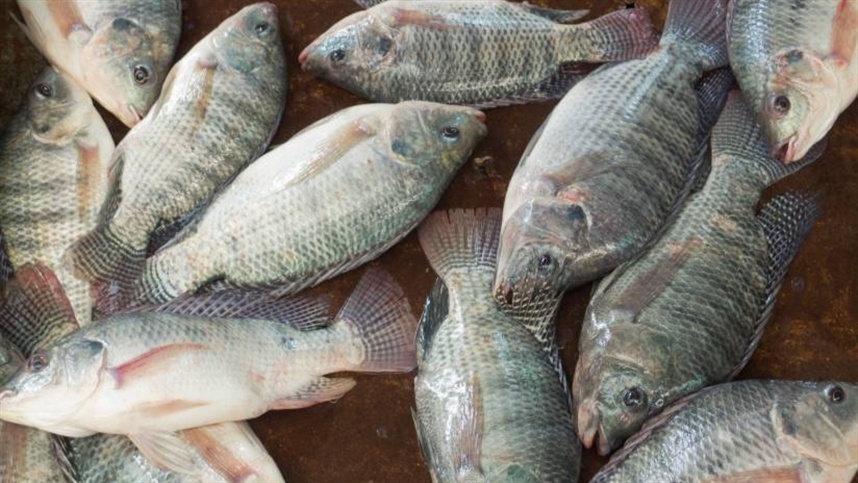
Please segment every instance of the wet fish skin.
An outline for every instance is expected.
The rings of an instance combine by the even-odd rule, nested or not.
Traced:
[[[486,133],[483,113],[470,108],[419,102],[406,102],[395,105],[370,104],[351,107],[317,122],[252,164],[212,203],[189,232],[147,260],[145,272],[136,285],[136,299],[163,302],[199,288],[214,279],[224,280],[228,285],[244,287],[277,286],[280,293],[293,293],[356,267],[380,255],[408,233],[432,209],[451,180]]]
[[[674,401],[701,388],[732,378],[749,360],[770,317],[771,309],[789,264],[818,215],[816,195],[790,194],[778,196],[757,215],[755,209],[764,188],[815,160],[821,149],[813,157],[786,167],[770,157],[761,132],[738,92],[733,93],[712,134],[712,170],[703,188],[691,197],[661,238],[643,254],[618,268],[598,285],[588,307],[579,344],[579,359],[572,392],[578,411],[579,434],[587,447],[596,444],[603,455],[611,451],[640,428],[643,422]]]
[[[813,481],[833,483],[849,483],[858,469],[858,385],[846,382],[806,382],[775,380],[747,380],[719,385],[702,391],[673,406],[626,445],[590,482],[603,483],[670,481],[697,482],[720,481]]]
[[[85,324],[90,321],[92,304],[89,285],[63,266],[62,255],[78,238],[96,226],[98,211],[107,194],[109,165],[114,146],[110,133],[85,90],[67,75],[49,67],[44,69],[29,87],[26,98],[15,117],[0,136],[0,222],[3,226],[5,243],[11,267],[19,267],[29,262],[41,261],[56,271],[70,299],[78,319]]]
[[[138,0],[104,1],[71,0],[55,1],[33,0],[17,0],[26,24],[24,29],[31,41],[50,62],[89,90],[90,95],[128,126],[132,127],[142,119],[156,100],[170,66],[179,41],[181,26],[181,0]]]
[[[665,32],[656,51],[645,58],[605,66],[579,83],[561,100],[530,143],[512,177],[504,203],[504,217],[495,290],[499,302],[505,303],[517,294],[557,293],[593,280],[635,255],[654,237],[691,188],[706,136],[726,97],[732,78],[719,72],[710,83],[700,84],[702,73],[727,64],[723,35],[725,2],[671,1]]]
[[[276,6],[260,3],[246,7],[229,18],[197,44],[171,70],[160,97],[147,117],[130,132],[116,148],[111,191],[102,209],[98,226],[70,249],[67,260],[81,275],[93,280],[130,281],[139,274],[151,235],[160,226],[174,222],[203,205],[221,187],[264,150],[278,125],[286,99],[286,69],[283,48],[279,33]]]
[[[571,65],[640,58],[656,46],[651,22],[644,9],[628,9],[615,12],[589,22],[570,25],[563,23],[582,17],[587,11],[560,11],[500,0],[422,0],[418,1],[390,1],[343,19],[307,47],[298,57],[303,69],[374,101],[397,102],[410,99],[484,107],[491,107],[561,97],[584,73]]]
[[[420,241],[433,268],[441,278],[430,295],[418,332],[418,372],[415,382],[416,409],[414,418],[423,455],[435,483],[468,481],[545,482],[577,482],[580,460],[580,446],[574,431],[568,398],[555,367],[543,346],[518,319],[501,310],[494,301],[491,289],[500,224],[500,209],[490,210],[456,210],[431,214],[420,230]]]
[[[742,90],[765,131],[773,153],[787,163],[803,158],[811,147],[826,135],[838,117],[858,96],[858,0],[812,0],[797,2],[769,0],[739,0],[732,2],[728,32],[730,62]]]

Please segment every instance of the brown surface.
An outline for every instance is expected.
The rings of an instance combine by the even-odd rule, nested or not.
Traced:
[[[779,297],[771,324],[742,378],[838,379],[858,382],[858,172],[858,103],[843,115],[830,135],[828,150],[820,161],[772,189],[770,195],[789,189],[816,188],[825,192],[824,215],[808,237],[791,268]],[[251,423],[287,478],[292,483],[363,482],[379,483],[430,482],[430,477],[420,455],[410,413],[413,404],[412,376],[358,376],[358,386],[336,404],[324,404],[304,410],[272,412]],[[299,51],[336,21],[360,8],[348,0],[276,0],[290,68],[290,91],[285,117],[273,143],[281,143],[306,125],[340,109],[366,101],[300,71],[296,61]],[[527,142],[554,105],[554,102],[488,111],[489,136],[475,151],[474,158],[491,157],[482,168],[472,161],[465,165],[440,203],[439,208],[501,206],[507,182]],[[1,0],[0,19],[0,127],[12,117],[28,85],[45,63],[7,16],[15,8],[12,0]],[[413,234],[372,264],[390,270],[405,288],[415,312],[419,310],[434,278]],[[185,0],[180,56],[223,19],[249,2],[237,0]],[[587,285],[569,293],[560,312],[559,335],[568,368],[573,368],[577,355],[577,337],[590,289]],[[566,9],[590,8],[596,14],[622,6],[622,0],[538,0],[532,3]],[[319,286],[315,291],[329,293],[340,303],[356,283],[362,269]],[[587,481],[605,460],[588,451],[584,457],[581,481]],[[644,0],[658,26],[663,23],[666,0]],[[118,143],[126,131],[115,118],[104,116]]]

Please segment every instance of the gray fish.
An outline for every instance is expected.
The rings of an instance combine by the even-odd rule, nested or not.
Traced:
[[[578,410],[579,434],[587,447],[594,443],[598,432],[598,449],[604,455],[640,428],[643,421],[674,401],[701,388],[733,377],[749,360],[770,317],[773,304],[789,264],[819,214],[814,195],[784,194],[767,204],[758,217],[754,212],[763,189],[807,164],[811,160],[786,166],[771,157],[760,130],[736,91],[712,133],[712,170],[702,190],[694,194],[663,236],[647,252],[619,268],[600,283],[590,301],[582,331],[573,394]]]
[[[137,287],[137,299],[162,302],[198,289],[214,279],[238,287],[279,285],[281,293],[294,293],[372,260],[409,233],[430,211],[477,144],[487,134],[483,113],[470,108],[419,102],[406,102],[395,105],[371,104],[351,107],[317,122],[248,167],[207,209],[187,232],[149,259]]]
[[[791,482],[850,483],[858,470],[858,385],[845,382],[813,382],[749,380],[724,384],[703,390],[672,406],[637,435],[594,477],[591,483],[645,483],[669,481],[689,483],[766,482]]]
[[[499,301],[509,300],[517,293],[559,292],[599,277],[639,252],[655,236],[688,193],[705,149],[705,139],[722,106],[733,78],[721,71],[695,87],[704,72],[727,64],[724,42],[725,0],[676,0],[670,3],[665,31],[657,50],[646,58],[605,66],[576,85],[561,101],[531,141],[512,178],[507,191],[495,289]]]
[[[803,158],[811,147],[828,133],[838,117],[858,96],[858,0],[734,0],[731,5],[728,39],[730,62],[741,88],[763,128],[775,156],[787,163]]]
[[[111,190],[101,212],[98,226],[75,244],[68,253],[69,260],[80,274],[94,280],[130,281],[139,274],[151,235],[160,226],[174,222],[203,205],[221,187],[264,150],[277,127],[286,99],[286,65],[278,27],[277,10],[272,4],[261,3],[246,7],[228,19],[198,43],[171,70],[160,97],[146,118],[128,133],[114,152],[111,179]]]
[[[92,305],[89,284],[64,267],[61,259],[64,252],[80,237],[96,226],[99,210],[107,194],[109,165],[114,146],[110,133],[86,92],[68,76],[49,67],[44,69],[30,87],[26,99],[18,113],[0,137],[0,222],[3,226],[7,253],[12,267],[19,267],[30,262],[42,262],[56,271],[81,323],[86,324],[90,321]]]
[[[624,9],[589,22],[572,25],[565,24],[586,15],[588,11],[562,11],[500,0],[413,0],[387,2],[343,19],[306,48],[298,57],[303,69],[375,101],[394,102],[411,99],[482,107],[491,107],[560,97],[583,76],[582,64],[640,58],[656,46],[651,20],[643,9]]]
[[[157,98],[172,61],[180,37],[181,17],[181,0],[17,0],[27,26],[22,26],[30,39],[44,56],[55,66],[69,75],[88,90],[91,96],[130,128],[144,117]]]
[[[456,210],[432,214],[420,229],[420,242],[433,268],[441,279],[430,295],[418,332],[418,374],[415,380],[416,409],[414,418],[422,451],[435,483],[450,482],[568,483],[577,481],[580,461],[580,445],[575,434],[567,393],[558,378],[555,365],[544,351],[544,347],[518,319],[501,310],[493,299],[492,288],[500,226],[500,209],[484,211]],[[553,310],[546,315],[553,319]]]

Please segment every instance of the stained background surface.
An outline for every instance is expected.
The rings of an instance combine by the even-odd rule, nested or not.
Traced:
[[[765,199],[790,189],[820,189],[824,194],[823,215],[808,236],[791,267],[777,301],[772,320],[753,359],[738,378],[834,379],[858,382],[858,102],[841,116],[829,138],[829,145],[821,160],[767,191]],[[358,385],[336,404],[323,404],[303,410],[271,412],[250,422],[290,483],[429,483],[431,479],[419,452],[410,412],[413,402],[413,374],[397,376],[357,375]],[[339,19],[360,9],[349,0],[272,0],[280,9],[281,34],[289,61],[289,94],[284,119],[272,143],[281,143],[307,125],[338,110],[367,101],[301,71],[296,58],[302,49]],[[476,150],[472,159],[462,168],[437,208],[501,207],[507,183],[527,143],[556,102],[487,110],[489,134]],[[12,118],[30,83],[45,63],[8,15],[18,10],[12,0],[0,0],[0,129]],[[390,271],[405,289],[415,313],[419,310],[435,278],[413,234],[371,264]],[[250,1],[242,0],[184,0],[180,57],[209,31]],[[590,290],[589,284],[568,293],[558,316],[558,335],[568,371],[574,367],[577,356],[577,338]],[[530,0],[537,5],[566,9],[591,9],[589,19],[625,5],[622,0]],[[328,294],[340,305],[365,269],[359,269],[318,286],[311,292]],[[581,481],[587,481],[606,460],[591,452],[584,453]],[[663,25],[667,0],[638,0],[648,8],[657,26]],[[117,144],[128,130],[116,120],[101,110]]]

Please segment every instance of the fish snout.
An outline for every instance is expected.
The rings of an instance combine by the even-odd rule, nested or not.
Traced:
[[[471,114],[479,121],[483,123],[485,122],[487,118],[485,113],[483,111],[474,109]]]
[[[129,127],[133,127],[141,121],[143,117],[132,104],[124,104],[120,109],[116,110],[118,117],[122,123]]]
[[[578,434],[584,447],[588,449],[592,447],[599,429],[601,418],[598,402],[594,399],[588,398],[581,402],[578,408],[578,416],[577,420],[578,428]]]
[[[792,136],[781,142],[773,144],[772,157],[785,164],[795,161],[796,145],[796,136]]]
[[[17,391],[12,389],[3,389],[1,390],[0,391],[0,401],[11,398],[17,395]]]

